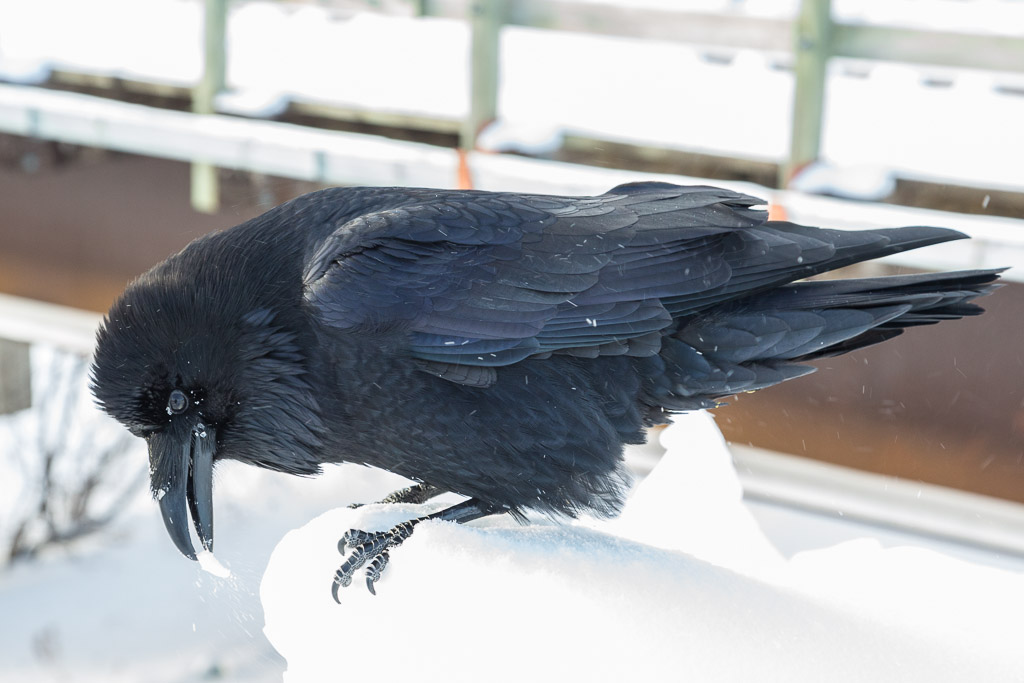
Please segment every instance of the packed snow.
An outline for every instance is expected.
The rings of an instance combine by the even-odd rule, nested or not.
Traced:
[[[771,545],[745,506],[728,451],[709,415],[683,415],[662,436],[667,455],[634,492],[619,520],[553,524],[540,520],[525,528],[504,517],[466,525],[426,522],[399,548],[391,551],[391,563],[372,597],[358,577],[335,605],[328,587],[341,559],[335,544],[346,528],[381,529],[449,503],[332,510],[285,536],[273,553],[260,589],[266,619],[265,634],[287,661],[287,683],[366,677],[385,673],[389,679],[458,680],[662,680],[675,677],[705,681],[793,680],[864,681],[1017,681],[1024,670],[1024,655],[1017,642],[1024,624],[1024,575],[968,562],[920,548],[884,548],[869,539],[783,558]]]

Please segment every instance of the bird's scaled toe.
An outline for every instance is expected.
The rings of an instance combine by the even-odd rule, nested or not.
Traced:
[[[380,578],[389,561],[389,555],[387,551],[384,551],[374,558],[365,571],[367,588],[371,594],[376,595],[375,588],[375,584]]]
[[[333,581],[331,590],[333,599],[336,603],[340,604],[339,592],[341,588],[347,587],[351,582],[351,576],[343,574],[344,573],[340,569],[335,572],[335,576]]]
[[[379,536],[381,532],[373,533],[367,532],[357,529],[351,529],[344,533],[338,543],[338,549],[341,554],[345,554],[347,548],[355,548],[372,540],[375,536]]]

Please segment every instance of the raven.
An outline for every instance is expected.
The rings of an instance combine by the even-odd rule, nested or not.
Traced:
[[[338,546],[352,551],[334,577],[333,596],[363,567],[371,593],[394,548],[425,518],[463,522],[489,515],[534,510],[555,516],[614,515],[624,498],[623,445],[644,442],[646,427],[667,422],[670,413],[711,407],[728,395],[756,390],[814,371],[805,363],[893,338],[907,328],[982,312],[970,300],[992,291],[999,269],[844,280],[797,281],[860,261],[963,237],[963,233],[929,226],[843,232],[769,220],[760,199],[719,188],[646,182],[621,185],[600,196],[580,197],[402,188],[334,188],[306,194],[233,228],[201,237],[130,284],[108,313],[98,332],[91,387],[101,407],[148,443],[152,489],[171,539],[183,554],[195,560],[188,516],[204,549],[213,545],[212,471],[217,460],[232,459],[287,473],[312,476],[326,463],[352,462],[383,468],[419,483],[384,500],[420,503],[443,491],[460,494],[468,500],[382,532],[347,531]]]

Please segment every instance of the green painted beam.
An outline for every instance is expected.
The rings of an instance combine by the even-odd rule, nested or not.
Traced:
[[[832,35],[833,55],[844,57],[1003,71],[1024,72],[1024,38],[1007,36],[967,34],[949,32],[916,30],[879,26],[835,24]]]
[[[299,100],[293,100],[290,105],[289,112],[297,115],[369,125],[448,134],[459,134],[463,126],[463,122],[455,118],[390,111],[378,111],[343,105]]]
[[[460,134],[460,148],[470,150],[475,147],[477,136],[485,125],[496,118],[500,70],[500,34],[506,11],[505,0],[474,0],[469,8],[469,18],[471,31],[469,109]]]
[[[804,165],[816,159],[819,155],[824,107],[827,64],[831,53],[832,28],[830,0],[803,0],[794,31],[794,90],[789,159],[781,168],[780,186],[785,187],[795,172]]]
[[[31,405],[30,345],[24,342],[0,339],[0,415],[28,409]]]
[[[748,16],[740,13],[716,13],[670,8],[644,7],[622,7],[607,3],[583,2],[576,0],[509,0],[505,24],[576,32],[662,40],[695,44],[734,47],[783,52],[790,50],[790,20]],[[467,17],[467,5],[477,0],[424,0],[423,11],[429,15],[453,18]],[[348,0],[349,4],[369,4],[369,0]]]
[[[193,112],[199,114],[214,114],[214,102],[216,95],[224,89],[226,80],[226,33],[228,0],[205,0],[204,29],[204,66],[201,80],[193,92]],[[197,161],[191,165],[191,202],[194,210],[205,213],[215,213],[219,207],[219,188],[216,167],[206,162]]]

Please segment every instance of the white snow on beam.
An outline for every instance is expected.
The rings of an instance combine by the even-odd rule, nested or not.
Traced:
[[[0,294],[0,338],[32,344],[48,345],[82,354],[91,354],[94,346],[96,330],[101,319],[99,314],[64,306],[4,294]]]
[[[423,144],[392,140],[382,137],[331,131],[282,123],[244,119],[220,115],[203,115],[160,109],[78,94],[43,90],[29,87],[0,85],[0,131],[8,133],[184,161],[200,161],[229,168],[241,169],[330,184],[342,184],[451,186],[455,183],[457,160],[454,151]]]
[[[617,522],[520,527],[503,519],[465,526],[425,523],[401,547],[391,551],[391,564],[371,597],[358,577],[335,605],[328,587],[341,558],[335,547],[340,534],[350,527],[381,529],[417,514],[417,507],[337,509],[286,535],[273,553],[261,587],[268,639],[288,661],[285,683],[362,678],[382,673],[392,680],[501,681],[548,680],[623,681],[684,679],[706,681],[1009,681],[1024,668],[1024,654],[1016,644],[1024,605],[1024,579],[1018,574],[966,562],[923,549],[883,549],[875,543],[860,542],[802,554],[788,562],[773,551],[742,504],[728,451],[709,416],[687,415],[665,433],[666,457],[636,492]]]

